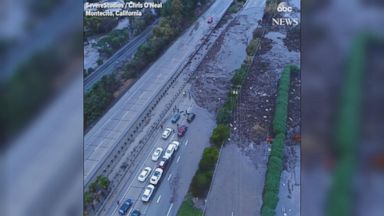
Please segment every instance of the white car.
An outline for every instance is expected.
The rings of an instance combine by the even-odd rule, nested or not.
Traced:
[[[159,181],[162,175],[163,171],[164,170],[160,168],[156,168],[153,174],[150,179],[150,183],[154,185],[156,185]]]
[[[140,182],[144,182],[151,172],[153,170],[149,167],[145,167],[141,172],[138,177],[138,179]]]
[[[149,184],[150,185],[147,185],[143,193],[142,197],[142,201],[144,202],[148,202],[150,199],[152,195],[155,188],[153,185]]]
[[[163,159],[170,159],[177,147],[176,145],[171,143],[172,144],[169,144],[167,148],[163,157]]]
[[[159,147],[160,148],[156,148],[155,151],[154,151],[151,159],[153,160],[151,161],[157,161],[161,154],[162,154],[163,150],[163,149]]]
[[[180,146],[180,142],[175,140],[170,143],[174,145],[175,145],[175,151],[177,151],[179,146]]]
[[[171,128],[167,128],[163,131],[162,136],[162,138],[166,140],[171,134],[173,130]]]

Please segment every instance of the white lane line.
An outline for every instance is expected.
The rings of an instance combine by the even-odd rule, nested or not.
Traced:
[[[232,211],[232,216],[234,216],[234,213]]]
[[[180,156],[179,156],[176,162],[177,164],[179,162],[180,158]]]
[[[188,140],[186,140],[185,145],[186,147],[188,144]]]
[[[160,194],[156,202],[157,203],[159,203],[160,199],[161,199],[161,195]]]
[[[157,145],[158,147],[158,142],[156,142],[147,156],[144,161],[145,162],[138,166],[141,168],[135,170],[134,172],[134,176],[137,176],[142,169],[146,166],[145,161],[147,161],[150,156],[155,149]],[[131,189],[132,184],[135,182],[136,178],[133,178],[131,182],[128,186],[122,198],[121,199],[121,200],[125,200],[123,199],[125,198],[127,194]],[[113,211],[113,216],[117,210],[118,210],[119,206],[117,206]]]
[[[168,211],[167,216],[169,216],[170,213],[173,206],[173,203],[171,203],[171,204]]]
[[[170,174],[168,178],[168,182],[172,176],[172,174]]]

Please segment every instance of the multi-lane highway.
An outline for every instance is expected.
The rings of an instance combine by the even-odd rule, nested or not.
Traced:
[[[175,124],[171,123],[171,118],[176,111],[170,110],[166,116],[163,128],[169,127],[174,129],[178,128],[176,124],[189,126],[184,137],[180,138],[174,133],[166,140],[161,139],[162,129],[158,129],[148,142],[150,146],[149,150],[144,152],[142,156],[138,159],[140,161],[134,172],[130,175],[127,181],[124,181],[120,190],[115,191],[113,196],[107,202],[104,209],[99,212],[99,215],[117,215],[120,205],[116,205],[118,200],[120,204],[129,198],[135,203],[129,210],[128,214],[135,209],[140,211],[144,215],[162,215],[166,216],[175,215],[184,198],[193,175],[197,168],[203,150],[209,143],[208,139],[210,132],[214,126],[213,116],[207,113],[204,109],[200,108],[194,104],[193,99],[189,99],[180,95],[176,101],[177,107],[181,113],[181,119]],[[162,176],[160,182],[156,185],[156,189],[148,203],[143,202],[141,198],[145,187],[149,184],[149,180],[154,170],[158,165],[167,147],[173,140],[177,140],[181,143],[178,149],[174,154],[166,172]],[[152,172],[144,183],[137,180],[140,173],[146,167],[152,167]],[[195,120],[191,123],[186,122],[185,112],[188,108],[197,114]],[[158,147],[165,149],[157,162],[153,162],[151,157],[154,151]]]
[[[205,37],[209,34],[230,5],[233,0],[216,1],[168,50],[148,69],[148,70],[120,99],[95,125],[84,137],[84,176],[86,185],[98,175],[105,173],[109,173],[109,169],[113,169],[113,167],[122,155],[111,154],[124,145],[127,139],[127,132],[133,129],[133,133],[137,133],[143,125],[137,121],[143,114],[151,103],[157,98],[158,94],[163,92],[165,86],[169,84],[174,75],[181,71],[182,67],[187,64],[191,57],[202,44]],[[208,25],[206,19],[212,15],[215,19],[215,23]],[[133,140],[129,145],[134,145],[138,143]],[[150,119],[157,118],[148,115]],[[104,164],[107,162],[111,164]]]

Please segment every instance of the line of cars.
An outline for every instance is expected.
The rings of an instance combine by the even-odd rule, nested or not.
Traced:
[[[155,162],[159,161],[158,165],[154,168],[149,167],[145,167],[140,173],[138,177],[138,181],[144,183],[149,177],[149,184],[145,187],[142,195],[141,200],[145,203],[150,201],[151,197],[153,197],[156,190],[162,179],[162,176],[165,176],[165,173],[168,169],[176,151],[180,148],[180,141],[174,140],[170,143],[169,143],[165,151],[160,147],[156,148],[153,152],[151,158],[152,161]],[[132,199],[127,199],[120,208],[118,212],[122,215],[125,215],[133,204]],[[187,131],[188,127],[184,125],[180,125],[177,130],[178,137],[183,137]],[[173,132],[173,129],[168,127],[163,132],[161,136],[163,140],[167,140]],[[195,114],[191,113],[187,113],[187,122],[191,123],[195,119]],[[179,116],[174,115],[170,121],[175,124],[180,118],[180,113],[175,113]],[[130,215],[133,216],[140,216],[140,210],[133,210]],[[175,122],[171,120],[177,119]],[[159,162],[160,157],[161,159]]]

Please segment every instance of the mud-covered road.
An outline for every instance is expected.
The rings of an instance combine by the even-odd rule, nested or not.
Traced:
[[[207,109],[211,112],[215,112],[223,103],[228,91],[233,72],[235,69],[239,68],[246,56],[246,47],[248,43],[252,38],[252,34],[258,24],[258,20],[262,18],[264,1],[254,1],[249,0],[237,14],[227,14],[224,18],[221,24],[226,28],[209,51],[203,61],[197,69],[195,78],[192,82],[192,94],[198,105]]]
[[[232,121],[231,140],[222,150],[220,158],[207,200],[206,215],[219,215],[223,213],[237,215],[259,215],[262,202],[262,194],[266,168],[270,147],[266,140],[268,136],[272,136],[271,129],[278,83],[282,71],[287,64],[300,65],[300,46],[299,42],[300,34],[300,27],[271,26],[270,20],[261,21],[265,3],[258,5],[254,2],[255,7],[251,10],[243,9],[227,20],[229,24],[224,32],[219,38],[200,66],[193,84],[193,95],[198,104],[214,113],[224,102],[230,86],[230,81],[234,70],[240,67],[246,57],[246,46],[251,38],[254,31],[258,32],[261,40],[261,48],[256,55],[247,78],[243,86]],[[276,210],[276,215],[296,215],[300,208],[298,204],[300,200],[300,140],[292,138],[300,138],[300,91],[301,85],[300,74],[292,74],[289,94],[288,125],[284,164],[280,192],[280,201]],[[299,8],[295,7],[296,15],[298,15]],[[244,195],[247,190],[254,193]],[[247,178],[253,178],[250,183]]]

